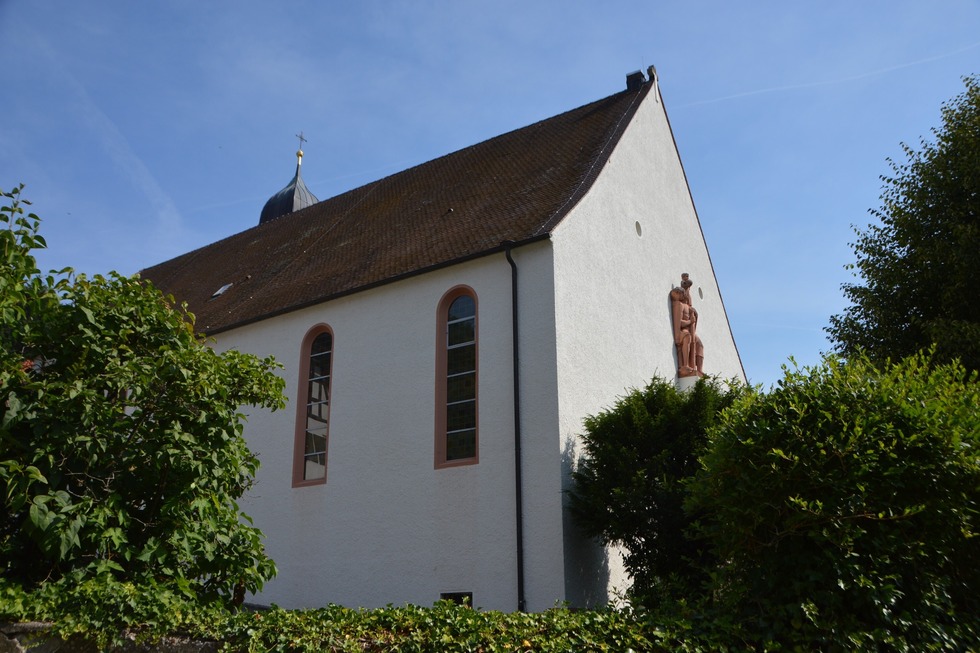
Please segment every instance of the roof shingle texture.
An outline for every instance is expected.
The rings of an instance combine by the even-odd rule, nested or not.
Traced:
[[[638,90],[623,92],[405,170],[141,271],[142,277],[189,306],[199,330],[214,333],[451,264],[501,250],[505,241],[516,246],[546,237],[591,186],[651,85],[647,83]],[[228,283],[234,284],[218,297],[211,298],[217,289]]]

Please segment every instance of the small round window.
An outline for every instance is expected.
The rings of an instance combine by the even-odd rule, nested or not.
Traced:
[[[635,225],[635,229],[637,236],[642,237],[642,229],[641,225],[638,220],[637,222],[636,220],[634,227]]]

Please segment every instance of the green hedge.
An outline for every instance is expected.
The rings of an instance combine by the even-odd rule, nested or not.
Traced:
[[[334,651],[355,652],[368,651],[431,652],[602,651],[663,651],[642,619],[634,613],[614,610],[580,611],[558,608],[540,613],[509,613],[476,610],[442,601],[430,608],[412,606],[390,607],[374,610],[354,610],[337,606],[305,611],[290,611],[275,609],[265,612],[239,614],[226,621],[217,634],[231,651]]]
[[[99,585],[89,582],[63,592],[24,593],[0,581],[0,621],[51,621],[53,637],[89,639],[104,651],[122,643],[127,633],[141,643],[153,643],[167,634],[221,642],[221,650],[253,653],[273,651],[306,652],[418,652],[620,651],[653,652],[677,649],[662,647],[663,630],[653,627],[643,615],[629,610],[603,610],[577,611],[561,607],[538,613],[507,613],[475,609],[443,601],[428,608],[408,605],[370,610],[332,606],[308,610],[285,610],[274,606],[271,610],[230,612],[218,605],[196,606],[164,588],[137,588],[129,584]]]

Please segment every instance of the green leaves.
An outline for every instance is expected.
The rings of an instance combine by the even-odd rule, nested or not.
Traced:
[[[606,651],[619,653],[664,651],[649,633],[650,627],[642,614],[615,610],[579,611],[558,608],[535,614],[484,611],[441,601],[430,608],[411,606],[391,606],[376,610],[354,610],[334,605],[315,610],[287,611],[276,608],[266,612],[240,614],[218,626],[215,635],[224,641],[228,649],[239,651],[298,651],[322,652],[399,651],[405,653],[452,652],[467,653],[479,651],[505,653],[587,651]]]
[[[851,305],[841,315],[831,316],[828,331],[837,351],[847,356],[863,351],[877,363],[906,357],[935,344],[937,360],[948,361],[958,357],[969,370],[980,370],[980,304],[972,299],[980,285],[980,261],[975,254],[980,250],[980,77],[965,77],[965,91],[942,107],[942,127],[933,131],[934,141],[922,141],[918,150],[903,144],[906,163],[889,162],[893,175],[883,177],[882,206],[871,213],[879,222],[858,233],[853,247],[857,257],[856,270],[861,282],[841,286]]]
[[[756,650],[958,651],[980,649],[980,566],[980,536],[980,387],[976,373],[920,354],[882,367],[857,354],[846,361],[831,357],[813,368],[785,370],[784,378],[768,394],[746,390],[724,393],[697,386],[690,394],[679,394],[664,380],[623,397],[611,410],[588,419],[583,461],[576,474],[570,503],[580,524],[604,542],[624,545],[626,567],[634,578],[633,597],[656,610],[658,642],[675,651]]]
[[[980,392],[976,377],[957,365],[937,365],[926,356],[916,356],[881,369],[858,355],[846,363],[832,358],[817,367],[790,371],[771,393],[747,395],[723,413],[703,460],[703,469],[691,485],[689,509],[702,513],[698,531],[710,543],[715,559],[726,561],[714,570],[710,591],[712,609],[737,619],[756,637],[817,649],[866,647],[873,641],[898,650],[965,650],[980,644],[975,615],[980,614],[978,557],[980,542],[971,535],[980,519]],[[956,643],[950,646],[938,644],[943,638]]]
[[[283,381],[275,374],[276,362],[235,352],[219,354],[194,334],[192,317],[145,282],[113,273],[89,278],[66,271],[42,276],[30,252],[42,244],[36,216],[24,216],[18,190],[2,194],[11,202],[0,209],[2,258],[9,264],[0,269],[0,435],[0,563],[4,578],[29,589],[70,579],[73,583],[107,574],[120,582],[145,583],[164,579],[202,598],[231,597],[238,586],[254,592],[276,571],[264,553],[259,532],[241,519],[236,500],[250,485],[258,463],[241,438],[242,404],[273,410],[283,406]]]
[[[725,386],[703,379],[690,392],[680,393],[666,380],[654,379],[645,389],[631,391],[607,411],[585,419],[584,453],[573,475],[574,484],[569,492],[570,508],[578,524],[588,534],[608,544],[621,544],[626,550],[624,562],[634,582],[630,593],[635,601],[650,605],[681,598],[698,589],[705,578],[701,559],[708,553],[702,543],[690,537],[688,531],[697,515],[684,512],[685,484],[698,470],[698,460],[708,442],[707,430],[716,422],[721,411],[747,390],[738,386]]]

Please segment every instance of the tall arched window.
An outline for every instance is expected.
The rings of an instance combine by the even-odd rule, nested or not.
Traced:
[[[440,467],[478,463],[478,413],[477,388],[478,384],[477,305],[475,293],[471,288],[462,286],[453,289],[445,295],[439,305],[436,373],[435,466]]]
[[[333,335],[328,326],[320,324],[310,330],[304,339],[301,351],[299,389],[297,393],[297,416],[294,446],[293,487],[326,483],[328,433],[329,429],[330,386],[332,363]]]

